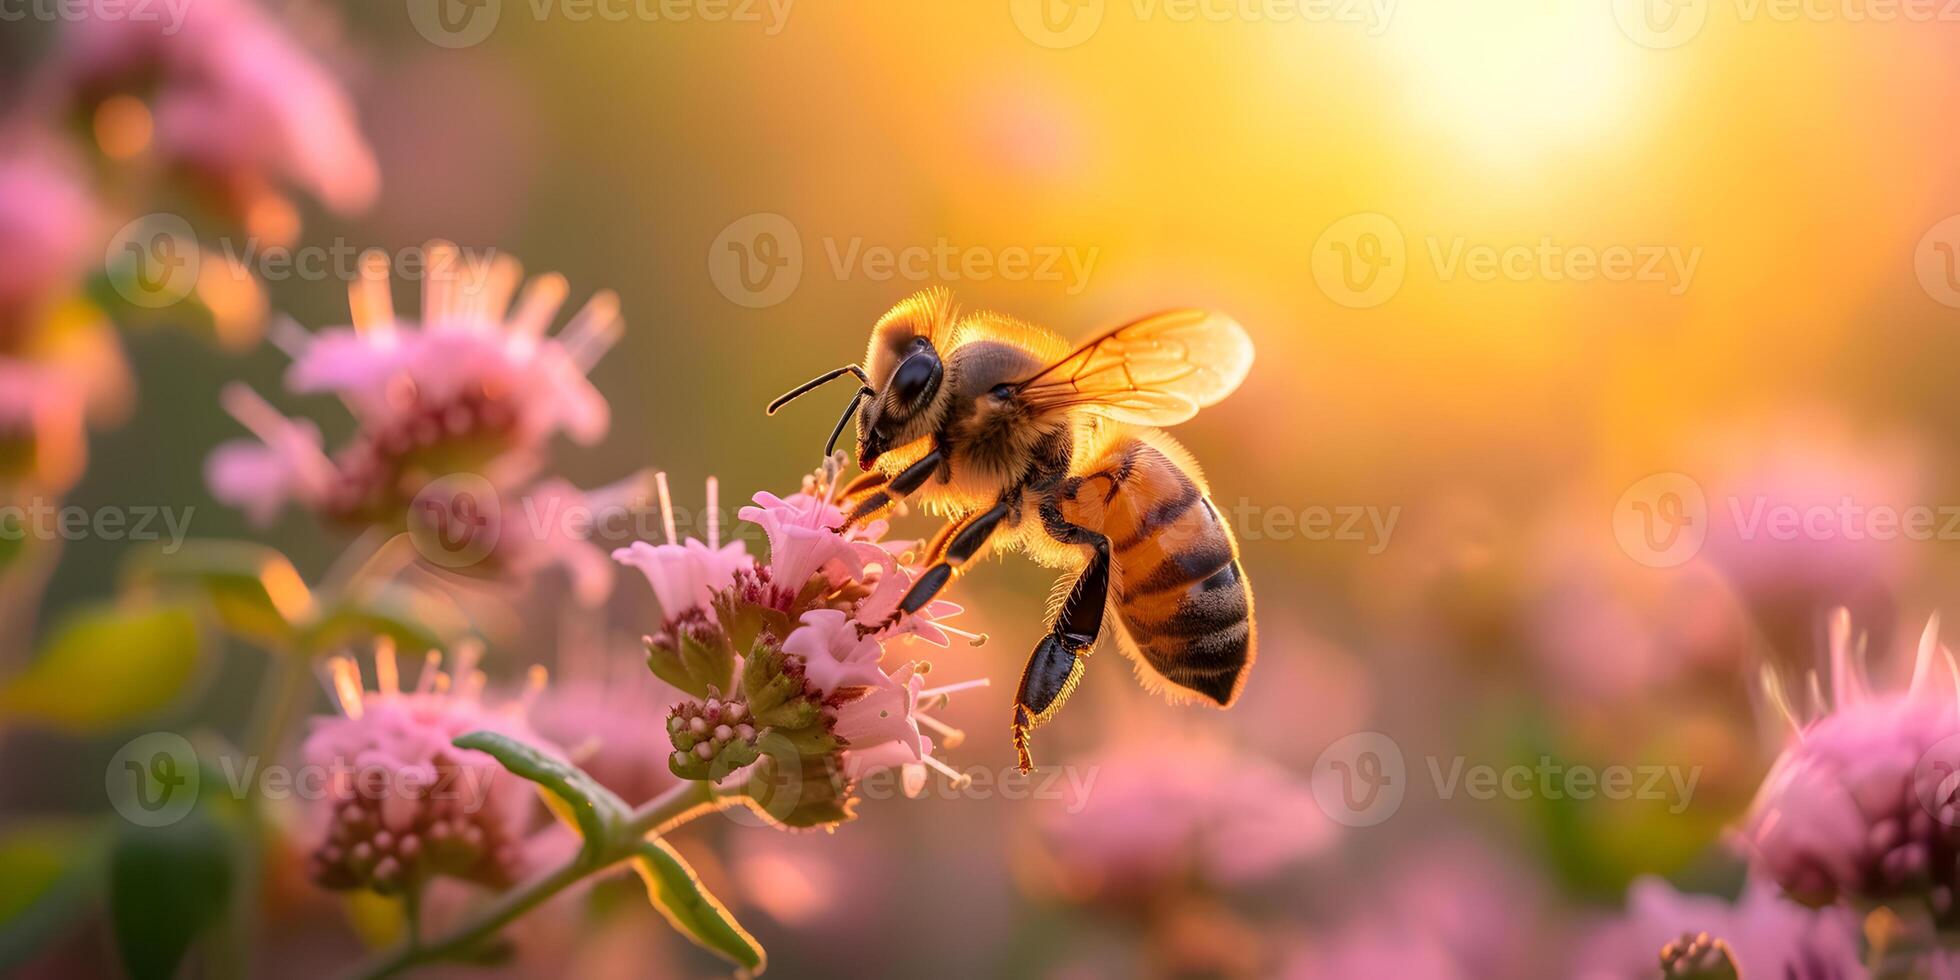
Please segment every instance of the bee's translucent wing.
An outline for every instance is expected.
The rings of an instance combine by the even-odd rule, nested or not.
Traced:
[[[1081,347],[1018,386],[1020,395],[1038,411],[1084,409],[1126,423],[1159,426],[1173,425],[1193,417],[1199,409],[1218,402],[1235,390],[1249,371],[1254,357],[1253,345],[1243,327],[1226,315],[1203,310],[1187,309],[1157,314],[1126,324]]]

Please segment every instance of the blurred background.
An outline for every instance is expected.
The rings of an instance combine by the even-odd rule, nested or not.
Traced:
[[[1240,392],[1177,429],[1238,532],[1259,608],[1260,661],[1231,712],[1162,704],[1107,650],[1036,748],[1044,771],[1010,791],[1012,685],[1040,633],[1050,573],[1011,557],[963,577],[956,594],[991,642],[933,653],[942,676],[994,680],[945,712],[968,736],[947,755],[995,784],[875,801],[837,832],[794,835],[711,819],[676,841],[770,951],[773,975],[1499,975],[1555,974],[1625,910],[1629,884],[1655,873],[1682,890],[1734,896],[1743,872],[1727,842],[1787,729],[1761,695],[1760,674],[1814,663],[1828,608],[1851,606],[1880,666],[1957,593],[1960,485],[1945,449],[1960,433],[1944,366],[1960,354],[1960,147],[1947,123],[1960,108],[1960,26],[1933,8],[1692,2],[1309,3],[1052,0],[961,4],[499,0],[267,9],[344,86],[380,177],[371,206],[339,211],[300,193],[287,214],[197,228],[206,252],[287,237],[296,247],[403,250],[440,237],[566,275],[575,304],[600,287],[618,291],[627,332],[592,375],[614,415],[601,445],[557,447],[554,468],[582,487],[661,467],[690,506],[711,474],[728,502],[790,488],[818,462],[841,390],[763,418],[768,398],[861,352],[870,322],[904,295],[930,285],[1078,338],[1162,306],[1210,306],[1247,325],[1259,358]],[[278,313],[311,329],[348,322],[342,277],[260,271],[243,312],[117,319],[134,384],[120,424],[95,427],[68,504],[194,506],[191,534],[276,545],[312,581],[347,541],[300,512],[261,530],[208,496],[201,466],[211,446],[242,434],[216,393],[237,378],[338,440],[351,425],[331,400],[283,393],[286,356],[259,332]],[[202,666],[187,694],[138,722],[86,734],[21,723],[0,729],[0,813],[16,828],[104,810],[99,772],[142,731],[243,724],[256,698],[257,657],[235,642]],[[581,925],[550,924],[507,971],[596,976],[713,975],[716,965],[620,896]],[[47,618],[117,592],[133,543],[80,537],[8,604],[0,676],[22,669]],[[332,900],[297,879],[262,903],[266,959],[314,976],[355,955],[357,931]],[[0,27],[8,110],[29,103],[68,23],[30,15]],[[520,612],[490,626],[489,671],[507,681],[538,659],[565,675],[561,636]],[[44,971],[113,971],[100,926],[80,915],[25,961]],[[652,628],[645,587],[634,577],[594,623],[628,640]],[[1828,515],[1784,535],[1757,521],[1781,508]],[[546,578],[516,600],[551,609],[565,586]]]

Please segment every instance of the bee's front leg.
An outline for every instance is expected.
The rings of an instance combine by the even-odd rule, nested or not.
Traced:
[[[940,449],[934,449],[881,485],[871,479],[870,473],[853,481],[849,490],[859,496],[848,512],[845,528],[856,527],[875,519],[896,504],[918,490],[944,464],[945,458]]]

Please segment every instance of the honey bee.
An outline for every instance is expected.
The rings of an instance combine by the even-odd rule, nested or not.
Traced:
[[[850,364],[814,378],[770,403],[768,413],[847,373],[861,384],[831,434],[827,455],[855,413],[860,475],[842,493],[849,524],[863,524],[915,495],[926,510],[951,518],[924,550],[925,569],[901,601],[896,616],[919,610],[987,548],[1020,549],[1041,564],[1069,570],[1056,591],[1048,634],[1035,646],[1017,690],[1011,727],[1021,770],[1031,770],[1030,733],[1058,711],[1083,675],[1085,658],[1113,618],[1115,638],[1146,687],[1227,707],[1236,701],[1257,653],[1253,600],[1234,537],[1190,454],[1156,427],[1181,423],[1238,388],[1255,358],[1251,339],[1234,319],[1206,310],[1175,310],[1135,320],[1074,349],[1044,329],[990,311],[960,315],[945,289],[930,289],[901,301],[876,322],[862,365]]]

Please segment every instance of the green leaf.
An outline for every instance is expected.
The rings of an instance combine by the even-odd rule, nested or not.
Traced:
[[[584,842],[583,852],[589,859],[608,846],[616,829],[630,818],[630,810],[622,800],[580,769],[511,737],[491,731],[475,731],[459,737],[452,742],[459,748],[484,752],[494,758],[507,770],[542,787],[563,804],[563,808],[553,807],[554,813],[579,831]]]
[[[54,628],[32,665],[0,687],[0,713],[60,730],[84,734],[104,731],[155,712],[171,703],[184,689],[196,671],[200,650],[196,620],[186,609],[171,607],[126,609],[99,603],[68,615]]]
[[[754,973],[762,973],[766,965],[766,955],[754,937],[739,925],[725,906],[703,886],[696,874],[673,848],[659,838],[651,838],[641,843],[633,859],[634,866],[646,884],[650,900],[672,926],[698,945]]]
[[[72,822],[39,822],[11,828],[0,839],[0,974],[15,967],[63,933],[61,928],[82,912],[101,882],[99,871],[107,836],[89,825]]]
[[[127,826],[110,856],[110,917],[118,952],[134,980],[169,980],[194,942],[220,919],[231,897],[235,868],[229,833],[208,810],[198,808],[181,821],[158,828]]]
[[[469,624],[457,611],[432,597],[404,585],[381,589],[372,596],[346,598],[334,603],[303,631],[301,642],[304,648],[313,651],[327,651],[350,642],[380,637],[389,638],[400,650],[417,651],[446,648],[468,632]]]
[[[290,644],[298,624],[312,618],[315,600],[291,562],[276,550],[248,542],[228,541],[193,541],[171,554],[145,553],[133,563],[130,575],[133,584],[202,596],[225,628],[240,636],[273,645]]]

